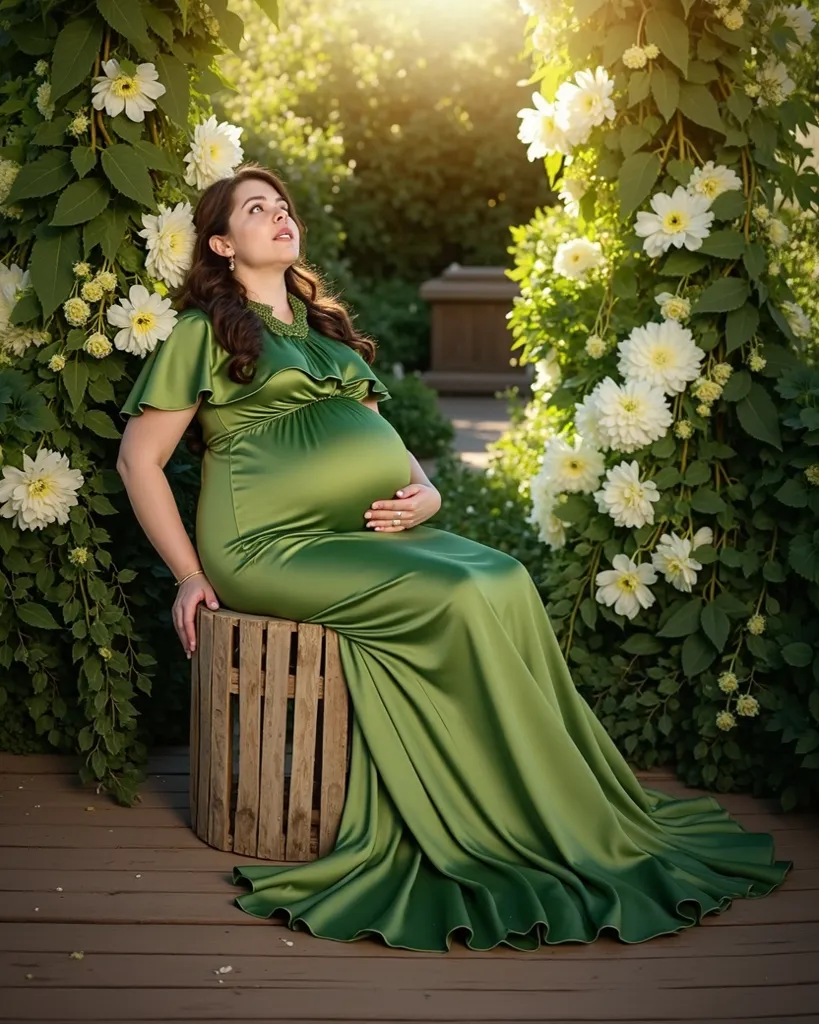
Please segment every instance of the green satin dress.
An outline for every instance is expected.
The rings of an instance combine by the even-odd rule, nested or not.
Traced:
[[[745,832],[711,796],[682,800],[642,787],[573,683],[536,589],[523,564],[503,552],[426,525],[392,535],[365,529],[363,513],[375,499],[388,499],[411,478],[408,454],[397,432],[361,399],[390,395],[358,353],[312,329],[303,341],[265,330],[255,380],[242,387],[226,377],[228,356],[215,340],[206,314],[189,309],[147,360],[122,411],[137,416],[144,406],[182,410],[204,395],[198,414],[207,444],[195,535],[202,564],[221,600],[230,609],[323,624],[338,631],[342,663],[354,710],[348,793],[336,847],[329,855],[307,864],[236,867],[233,879],[252,888],[235,902],[260,919],[283,913],[290,926],[344,942],[375,934],[393,947],[446,952],[455,936],[481,951],[502,944],[529,951],[542,943],[591,942],[604,932],[631,944],[682,930],[740,897],[762,897],[783,881],[791,863],[775,860],[771,835]]]

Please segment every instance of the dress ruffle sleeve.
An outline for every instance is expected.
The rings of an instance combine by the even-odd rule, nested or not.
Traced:
[[[181,313],[169,336],[157,345],[147,358],[120,413],[123,417],[140,415],[146,406],[164,410],[181,410],[194,406],[200,395],[213,395],[213,340],[210,320],[202,311],[190,309]]]

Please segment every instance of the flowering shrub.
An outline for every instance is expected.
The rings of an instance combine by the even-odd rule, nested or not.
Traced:
[[[83,779],[96,781],[126,803],[133,799],[145,750],[137,731],[138,693],[150,694],[152,665],[165,636],[155,614],[158,592],[167,597],[167,574],[145,550],[127,510],[114,462],[119,428],[115,417],[143,357],[169,334],[177,317],[165,293],[180,282],[192,256],[192,191],[230,173],[242,157],[238,128],[209,118],[206,97],[221,80],[212,67],[220,36],[237,47],[242,23],[225,5],[181,4],[123,4],[102,0],[78,13],[74,4],[14,0],[4,5],[0,49],[3,71],[0,83],[0,229],[4,254],[0,270],[0,559],[0,652],[3,741],[17,749],[32,744],[11,734],[28,720],[51,747],[84,753]],[[189,466],[171,466],[172,485],[194,489]],[[190,502],[179,494],[183,516],[190,524]],[[273,17],[277,0],[259,0]],[[189,114],[200,119],[189,136]]]
[[[819,179],[804,143],[815,115],[803,89],[812,68],[802,49],[814,45],[811,11],[746,0],[722,4],[690,0],[646,6],[591,0],[520,0],[530,17],[528,41],[539,91],[521,115],[519,136],[558,188],[565,208],[553,217],[540,210],[529,227],[516,230],[516,278],[523,288],[510,324],[522,362],[538,362],[553,380],[534,400],[553,410],[555,433],[542,447],[530,482],[531,518],[548,553],[538,580],[574,671],[607,728],[635,761],[648,766],[673,760],[688,783],[778,792],[786,808],[815,800],[819,787],[819,647],[814,626],[819,606],[819,374],[811,367],[815,324],[797,298],[806,292],[803,270],[793,262],[781,273],[782,248],[819,198]]]

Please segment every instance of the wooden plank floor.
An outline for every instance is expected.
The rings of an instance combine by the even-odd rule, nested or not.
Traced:
[[[737,795],[719,799],[748,829],[775,833],[778,856],[796,861],[783,888],[762,900],[737,900],[728,911],[680,934],[630,946],[606,938],[592,944],[552,946],[530,954],[504,948],[480,953],[456,944],[448,955],[391,950],[373,940],[348,944],[322,940],[247,916],[232,904],[231,865],[251,860],[214,851],[199,841],[188,828],[187,752],[176,750],[155,756],[140,805],[129,810],[78,786],[71,758],[0,756],[0,1021],[129,1024],[140,1022],[464,1022],[504,1024],[520,1021],[567,1022],[719,1022],[725,1024],[819,1022],[819,815],[778,813],[772,803]],[[641,775],[647,785],[681,795],[696,795],[664,772]]]

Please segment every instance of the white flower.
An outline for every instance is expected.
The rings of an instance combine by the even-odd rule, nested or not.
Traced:
[[[93,357],[99,359],[103,358],[110,354],[112,350],[112,346],[108,338],[102,333],[96,332],[88,337],[83,347],[86,352]]]
[[[16,263],[8,267],[0,263],[0,336],[6,333],[11,326],[9,320],[11,313],[21,294],[29,285],[30,276],[28,271],[24,271]]]
[[[41,58],[40,60],[36,61],[33,69],[35,74],[39,77],[45,77],[49,71],[49,65],[47,61]]]
[[[810,336],[813,330],[811,321],[799,304],[787,301],[782,302],[782,310],[794,335],[799,338],[806,338]]]
[[[14,161],[0,158],[0,203],[4,203],[17,176],[21,169],[21,165]]]
[[[692,551],[696,551],[699,547],[712,544],[714,537],[713,530],[709,527],[703,527],[695,532],[691,540],[691,545]]]
[[[79,297],[75,296],[68,299],[63,305],[63,312],[69,324],[73,326],[82,326],[87,322],[91,314],[91,310],[86,301]]]
[[[672,412],[661,389],[644,381],[629,380],[619,386],[611,377],[607,377],[597,386],[592,394],[598,423],[597,433],[605,440],[599,447],[611,448],[625,452],[630,452],[645,446],[665,435],[672,422]],[[581,428],[577,419],[577,429],[586,436],[594,437]]]
[[[691,304],[689,299],[667,292],[662,292],[655,297],[655,301],[660,307],[660,312],[664,319],[670,319],[680,321],[687,319],[690,315],[691,309]]]
[[[554,153],[568,154],[571,150],[571,145],[566,136],[565,124],[559,121],[555,105],[546,101],[542,94],[536,92],[532,94],[533,108],[524,108],[518,111],[517,115],[521,120],[517,138],[528,146],[527,155],[529,162]]]
[[[600,429],[599,410],[597,404],[597,387],[590,394],[586,395],[581,403],[575,405],[575,428],[579,434],[585,438],[595,447],[599,449],[606,449],[610,447],[608,436]]]
[[[615,613],[633,619],[639,612],[641,607],[647,609],[653,605],[655,598],[648,588],[657,580],[656,572],[649,563],[638,564],[624,554],[618,554],[612,560],[613,569],[599,572],[594,580],[598,588],[595,596],[597,601],[609,607],[614,606]]]
[[[119,62],[113,58],[102,63],[103,75],[96,78],[92,91],[92,105],[97,110],[104,110],[112,118],[124,112],[129,119],[136,122],[144,121],[146,113],[152,111],[156,108],[155,100],[166,92],[166,87],[158,81],[158,73],[153,63],[142,63],[137,66],[135,76],[128,75],[121,71]]]
[[[767,225],[767,235],[772,244],[779,248],[787,242],[790,236],[790,232],[787,226],[782,221],[777,218],[771,218]]]
[[[726,11],[722,19],[726,28],[732,31],[740,29],[744,23],[744,18],[741,12],[737,9],[736,9]]]
[[[143,231],[138,232],[139,236],[145,238],[148,251],[145,267],[148,273],[174,288],[180,286],[191,263],[196,238],[190,202],[180,202],[172,209],[159,204],[159,215],[142,214]]]
[[[130,289],[128,298],[122,297],[118,303],[108,308],[107,317],[109,323],[121,328],[114,337],[114,345],[118,349],[142,356],[146,355],[154,349],[158,341],[166,339],[174,326],[178,315],[171,307],[171,301],[155,292],[151,293],[142,285],[133,285]]]
[[[37,89],[35,102],[38,110],[47,122],[51,120],[55,111],[55,106],[51,99],[51,86],[50,82],[42,82]]]
[[[702,195],[712,201],[718,196],[729,190],[741,190],[743,186],[742,180],[734,171],[723,165],[715,165],[713,161],[707,161],[702,168],[695,169],[691,174],[686,190],[692,195]]]
[[[567,177],[564,177],[560,185],[561,189],[558,194],[558,198],[564,203],[564,207],[568,216],[576,218],[579,214],[579,202],[587,192],[587,184],[579,179]]]
[[[587,353],[591,358],[596,359],[602,358],[606,351],[606,343],[598,334],[591,334],[585,344],[585,349]]]
[[[644,49],[637,45],[633,45],[624,51],[621,58],[625,67],[632,70],[642,68],[646,65],[648,58]]]
[[[552,488],[555,492],[572,492],[589,493],[597,487],[604,469],[604,459],[601,453],[578,436],[572,446],[562,437],[554,437],[548,441],[540,472],[545,477],[550,481]]]
[[[553,392],[559,383],[561,376],[561,370],[558,360],[558,354],[555,348],[551,347],[545,357],[535,362],[535,376],[530,388],[535,392]]]
[[[660,51],[656,44],[651,43],[644,47],[644,52],[648,60],[653,60],[660,56]]]
[[[104,297],[104,291],[98,281],[93,280],[84,282],[81,289],[81,297],[88,302],[98,302]]]
[[[643,326],[634,328],[628,338],[618,345],[619,358],[618,369],[627,380],[645,381],[660,388],[667,394],[675,394],[684,391],[687,383],[697,378],[705,354],[695,343],[692,332],[672,318],[659,323],[650,322]]]
[[[690,593],[697,580],[697,572],[702,569],[702,564],[691,557],[692,545],[691,541],[681,538],[677,534],[663,534],[652,557],[652,562],[655,568],[664,575],[665,580],[678,590]]]
[[[643,248],[650,257],[656,257],[667,251],[671,246],[693,250],[700,249],[703,240],[709,235],[714,214],[707,209],[711,201],[705,196],[689,194],[682,186],[678,186],[670,196],[664,193],[655,193],[650,202],[653,212],[638,211],[635,228],[636,235],[644,238]]]
[[[566,540],[566,534],[565,523],[553,514],[556,501],[556,495],[552,488],[551,483],[542,473],[538,473],[532,480],[530,486],[530,495],[532,503],[532,509],[527,521],[538,527],[538,539],[548,545],[551,550],[557,550],[565,546]]]
[[[90,119],[82,109],[75,116],[73,120],[69,123],[67,131],[76,137],[82,135],[88,128],[90,124]]]
[[[778,14],[784,18],[786,24],[793,30],[797,38],[796,42],[788,42],[788,50],[792,53],[796,52],[810,41],[815,24],[814,16],[809,9],[803,6],[789,5],[782,8],[773,7],[769,15],[769,20],[773,20]]]
[[[601,245],[597,242],[592,242],[585,238],[577,238],[558,244],[553,263],[553,270],[560,275],[573,280],[578,280],[584,278],[589,270],[599,267],[603,260]]]
[[[759,91],[758,98],[760,104],[776,106],[782,103],[795,89],[795,82],[790,78],[785,64],[770,57],[765,65],[757,71],[756,80]]]
[[[214,115],[194,128],[194,138],[190,150],[183,160],[188,165],[185,172],[186,183],[200,190],[219,180],[231,177],[236,166],[240,164],[243,158],[243,150],[240,144],[240,139],[243,129],[227,122],[218,122]]]
[[[635,460],[630,463],[622,463],[608,470],[602,488],[594,494],[599,510],[610,515],[617,526],[637,528],[654,522],[654,511],[653,504],[660,500],[660,495],[656,486],[651,480],[641,480],[639,463]]]
[[[616,117],[616,108],[611,97],[614,87],[614,80],[610,78],[605,68],[599,65],[594,72],[590,70],[577,71],[574,77],[575,82],[563,82],[559,87],[556,94],[556,105],[561,123],[565,125],[567,137],[572,145],[586,142],[592,128]]]
[[[64,525],[68,520],[70,508],[78,503],[76,493],[83,484],[84,478],[79,471],[70,469],[68,457],[55,451],[43,447],[37,453],[34,459],[24,454],[22,470],[7,466],[3,470],[3,478],[0,482],[0,501],[5,503],[0,508],[0,516],[14,519],[14,525],[23,530],[41,529],[55,521]]]

